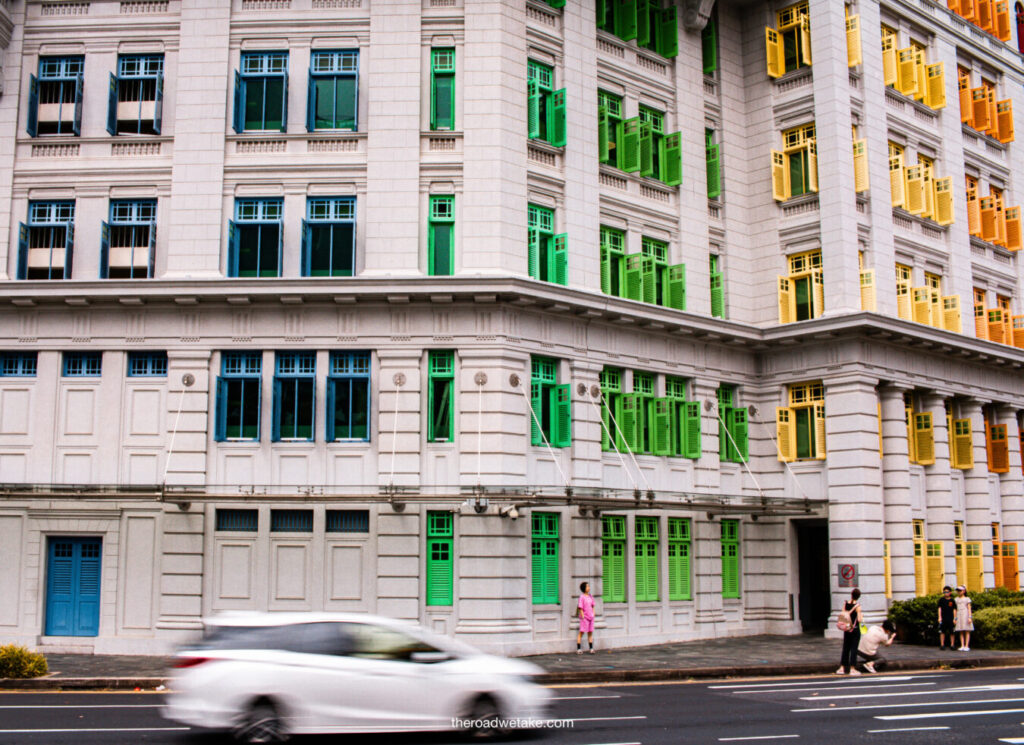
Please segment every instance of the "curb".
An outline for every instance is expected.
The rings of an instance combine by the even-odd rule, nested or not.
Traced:
[[[0,690],[11,691],[112,690],[153,689],[167,683],[166,678],[144,677],[135,678],[121,677],[62,678],[55,676],[32,679],[0,679]]]

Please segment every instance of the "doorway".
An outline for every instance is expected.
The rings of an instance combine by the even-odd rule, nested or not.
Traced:
[[[829,564],[829,538],[827,520],[815,520],[813,521],[795,521],[797,540],[799,583],[798,596],[799,616],[803,632],[821,632],[827,628],[831,607]]]
[[[51,537],[49,541],[47,568],[45,632],[46,636],[97,636],[99,623],[101,559],[101,538]]]

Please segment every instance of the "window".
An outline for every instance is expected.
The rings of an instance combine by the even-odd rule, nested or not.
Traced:
[[[454,353],[450,351],[430,351],[428,358],[428,442],[453,442],[454,418]]]
[[[711,316],[725,319],[724,286],[724,277],[721,268],[721,257],[713,253],[709,255],[709,272],[711,303]]]
[[[558,513],[533,512],[531,516],[532,540],[531,550],[532,558],[532,604],[556,604],[560,602],[559,589],[560,585],[559,572],[559,517]]]
[[[684,264],[668,265],[669,244],[664,241],[645,236],[641,240],[641,254],[623,254],[625,234],[618,230],[602,227],[601,232],[602,290],[629,299],[684,310],[686,306],[686,268]]]
[[[624,251],[625,241],[625,232],[605,226],[600,227],[600,250],[602,291],[606,294],[622,297],[626,296],[625,289],[625,255]]]
[[[659,597],[658,547],[659,537],[658,517],[639,517],[635,518],[635,539],[634,544],[636,600],[640,602],[658,601]]]
[[[947,417],[947,423],[949,438],[951,467],[963,470],[971,470],[974,466],[974,460],[972,430],[970,418],[954,419],[950,413]]]
[[[1017,44],[1019,53],[1024,54],[1024,5],[1020,2],[1016,2],[1014,8],[1016,32]]]
[[[779,324],[812,319],[820,316],[824,309],[824,290],[822,266],[822,255],[820,250],[816,250],[792,255],[788,257],[789,274],[778,276]]]
[[[702,449],[701,438],[701,406],[699,401],[687,401],[687,379],[667,376],[665,381],[666,389],[666,401],[669,413],[671,448],[669,454],[694,459],[700,458]]]
[[[48,134],[81,135],[81,129],[84,77],[84,57],[80,56],[63,57],[39,57],[38,78],[31,74],[29,84],[29,97],[27,117],[27,131],[31,137]]]
[[[911,39],[908,47],[899,48],[898,31],[882,25],[882,39],[884,82],[887,86],[936,110],[946,106],[944,74],[944,63],[928,64],[926,58],[926,45]]]
[[[257,532],[258,526],[258,511],[254,509],[216,509],[216,531],[249,532]]]
[[[935,462],[933,421],[931,412],[922,412],[915,410],[913,396],[908,394],[905,398],[905,412],[908,442],[908,462],[924,465],[930,465]]]
[[[270,532],[277,532],[308,533],[312,532],[313,522],[313,515],[312,510],[300,509],[271,509],[271,523]]]
[[[358,130],[358,86],[359,54],[357,50],[342,51],[314,51],[311,55],[307,101],[307,131],[326,130]]]
[[[952,188],[952,177],[936,178],[934,160],[919,153],[917,165],[905,165],[907,158],[903,147],[889,142],[890,166],[890,180],[892,204],[920,217],[933,220],[941,225],[950,225],[953,221]]]
[[[686,600],[691,600],[690,562],[691,550],[691,520],[687,518],[670,518],[668,520],[668,557],[669,601]]]
[[[625,574],[626,568],[625,554],[626,548],[626,516],[614,515],[602,515],[602,574],[603,598],[604,602],[626,602]]]
[[[222,356],[222,372],[217,381],[217,416],[215,434],[215,441],[259,441],[260,428],[261,388],[261,354],[257,352],[225,352]]]
[[[1008,428],[1006,424],[1000,424],[996,422],[994,413],[991,408],[986,408],[985,416],[986,426],[986,444],[988,467],[989,473],[1009,473],[1009,455]]]
[[[128,377],[166,377],[168,369],[168,358],[166,352],[128,352]]]
[[[6,351],[0,353],[0,377],[35,377],[37,373],[37,352],[12,352]]]
[[[670,186],[680,185],[682,178],[681,143],[680,132],[665,135],[664,113],[650,107],[640,105],[638,117],[623,121],[621,138],[622,148],[619,165],[622,170],[657,179]]]
[[[271,130],[285,131],[287,123],[287,88],[288,52],[242,52],[241,57],[241,70],[235,72],[234,107],[233,129],[237,132]]]
[[[825,459],[826,455],[825,409],[823,384],[819,381],[799,384],[788,385],[788,407],[777,407],[777,437],[779,452],[779,460],[786,461],[805,459]]]
[[[971,71],[962,67],[958,69],[958,81],[960,113],[962,123],[1005,144],[1014,140],[1014,129],[1011,99],[996,101],[996,84],[983,78],[979,80],[981,84],[978,88],[971,88]]]
[[[544,445],[545,441],[553,447],[569,447],[571,443],[571,386],[567,384],[559,385],[557,381],[557,361],[549,358],[533,356],[531,364],[531,445]]]
[[[620,0],[614,1],[598,2],[597,27],[610,33],[625,41],[635,40],[638,46],[648,49],[668,58],[675,57],[678,53],[678,28],[677,11],[675,7],[662,8],[662,0]]]
[[[428,247],[428,274],[432,276],[451,276],[454,272],[454,196],[431,196],[429,202]]]
[[[228,240],[229,244],[228,277],[280,277],[282,244],[282,223],[283,199],[235,199],[235,221],[229,221]]]
[[[272,441],[312,441],[314,437],[315,399],[315,377],[316,371],[315,352],[277,352],[276,357],[276,370],[273,384],[274,398]]]
[[[302,226],[302,276],[321,277],[349,277],[355,275],[355,236],[356,202],[354,197],[311,197],[307,199],[306,216]],[[272,235],[268,232],[268,240],[272,240]]]
[[[720,147],[715,141],[715,131],[711,129],[705,129],[706,173],[707,195],[709,199],[718,199],[721,195],[721,168]]]
[[[703,73],[706,75],[713,75],[717,72],[718,66],[718,55],[717,4],[712,10],[707,22],[701,33],[702,59]]]
[[[808,2],[802,2],[777,11],[777,28],[765,27],[767,74],[772,78],[778,78],[785,74],[811,65],[811,47]]]
[[[772,150],[772,178],[773,198],[777,201],[784,201],[797,196],[818,191],[816,136],[815,125],[811,123],[782,132],[783,144],[783,151]]]
[[[528,138],[543,140],[556,147],[564,147],[566,140],[566,118],[565,89],[554,90],[553,86],[554,70],[549,66],[530,60],[528,64]]]
[[[634,371],[632,377],[632,392],[623,396],[621,424],[627,446],[632,452],[652,453],[653,437],[652,430],[656,429],[653,412],[650,410],[654,400],[655,383],[653,373]]]
[[[74,201],[58,202],[31,201],[29,205],[28,224],[20,223],[17,277],[21,279],[69,279],[72,275],[75,205]]]
[[[100,377],[102,370],[102,354],[98,352],[64,352],[62,356],[62,377]]]
[[[370,441],[369,419],[370,411],[370,357],[368,352],[332,352],[327,387],[327,441]]]
[[[530,204],[528,208],[528,263],[529,277],[567,286],[567,263],[568,255],[567,234],[554,235],[554,210]]]
[[[453,567],[453,516],[450,512],[428,511],[427,516],[427,545],[426,588],[426,606],[453,606],[453,590],[454,586]]]
[[[620,156],[622,136],[622,97],[604,91],[598,90],[598,108],[599,154],[600,162],[615,167],[620,168]]]
[[[848,59],[848,67],[854,67],[861,64],[863,59],[862,50],[860,20],[859,15],[849,15],[849,5],[847,5],[845,22],[846,32],[846,39]]]
[[[157,200],[141,200],[111,200],[109,210],[109,223],[101,223],[100,278],[124,279],[141,278],[152,278],[154,274]]]
[[[622,438],[618,431],[622,412],[622,369],[606,367],[600,372],[600,386],[602,397],[601,415],[603,420],[602,433],[602,451],[620,450],[623,448]]]
[[[735,386],[720,385],[717,392],[719,424],[719,457],[721,462],[746,462],[749,458],[749,413],[747,407],[740,407],[736,405],[737,393]]]
[[[326,510],[325,533],[369,533],[369,510],[330,510]]]
[[[116,75],[111,72],[108,97],[107,130],[109,134],[160,134],[162,125],[164,55],[120,55],[118,59],[118,71]]]
[[[431,115],[430,126],[431,130],[455,130],[455,48],[437,48],[431,50]]]
[[[740,565],[739,542],[739,520],[721,520],[722,592],[722,598],[740,598]]]

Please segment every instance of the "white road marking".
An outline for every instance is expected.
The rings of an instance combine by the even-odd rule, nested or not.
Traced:
[[[796,709],[789,710],[798,713],[813,712],[831,712],[857,710],[903,708],[938,706],[985,704],[990,703],[1022,702],[1024,698],[1006,698],[1004,699],[994,699],[959,701],[944,701],[901,704],[886,704],[840,707],[833,706]]]
[[[639,742],[631,742],[629,743],[609,743],[589,744],[592,745],[643,745]]]
[[[986,715],[994,715],[1024,712],[1024,709],[996,709],[994,710],[983,710],[960,712],[936,712],[920,714],[884,715],[877,715],[873,717],[882,720],[893,720],[916,719],[947,717],[971,716]]]
[[[65,705],[0,705],[0,709],[97,709],[150,708],[163,708],[164,704],[123,704],[101,705],[80,705],[69,704]]]
[[[708,689],[733,689],[790,686],[819,686],[825,683],[840,683],[848,685],[860,685],[869,684],[874,681],[883,680],[887,682],[904,681],[949,677],[948,675],[933,675],[899,676],[885,676],[880,678],[852,679],[839,680],[826,678],[802,682],[796,681],[783,681],[772,683],[754,683],[711,685]]]
[[[600,717],[578,718],[568,718],[560,721],[584,722],[591,721],[610,721],[633,720],[646,720],[647,716],[621,716],[619,717]]]
[[[801,697],[801,700],[826,700],[859,698],[877,696],[895,697],[900,696],[917,696],[951,694],[974,693],[994,692],[1008,690],[1022,690],[1024,686],[978,686],[980,687],[949,688],[915,692],[873,693],[846,695],[814,696]]]
[[[800,688],[783,688],[756,690],[745,690],[731,691],[731,693],[738,694],[755,694],[770,693],[793,692],[804,692],[816,690],[830,691],[831,690],[851,690],[850,686],[827,686],[829,687],[811,688],[804,687]],[[856,690],[859,691],[870,688],[883,688],[888,689],[900,687],[921,686],[935,686],[936,682],[925,682],[923,683],[909,683],[887,684],[883,683],[863,685],[856,686]],[[866,694],[869,695],[919,695],[912,692],[905,694]]]
[[[868,730],[867,733],[883,733],[904,732],[919,731],[942,730],[948,730],[951,728],[947,726],[930,726],[928,727],[923,727],[901,728],[890,729]]]
[[[165,727],[155,728],[87,728],[65,729],[6,729],[0,730],[0,733],[79,733],[102,732],[159,732],[182,731],[189,731],[191,727]]]
[[[619,695],[595,695],[593,696],[577,696],[553,697],[549,700],[557,701],[564,700],[579,700],[602,699],[618,699],[622,697]]]
[[[998,741],[1008,743],[1010,743],[1013,745],[1019,745],[1024,744],[1024,738],[1002,738]]]
[[[742,737],[717,738],[721,742],[738,741],[772,740],[777,739],[787,739],[798,738],[801,736],[797,734],[787,734],[785,735],[748,736]]]

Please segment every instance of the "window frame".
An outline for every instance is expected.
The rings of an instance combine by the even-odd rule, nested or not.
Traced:
[[[325,131],[359,131],[359,74],[360,62],[358,49],[340,49],[336,50],[316,49],[311,51],[307,95],[307,114],[306,128],[308,132]],[[339,82],[343,79],[352,81],[352,126],[318,126],[317,109],[319,90],[317,84],[329,79],[333,80],[334,112],[331,123],[337,125],[342,121],[338,115],[338,98]],[[328,60],[326,68],[316,69],[321,60]]]
[[[455,195],[430,195],[428,205],[428,228],[427,267],[429,276],[451,276],[455,274],[454,260],[455,248]],[[447,255],[439,246],[442,242],[441,237],[447,233]]]
[[[76,209],[76,200],[32,200],[28,202],[27,222],[19,224],[18,264],[15,275],[19,279],[31,280],[42,279],[48,280],[69,279],[73,276],[74,222]],[[47,253],[46,276],[29,276],[36,267],[34,252]],[[59,252],[60,262],[60,276],[56,276],[54,258]],[[40,245],[32,245],[40,242],[39,237],[43,238]],[[63,247],[59,244],[63,237]]]
[[[29,84],[29,97],[27,117],[27,132],[32,137],[43,135],[68,136],[81,136],[84,84],[84,55],[55,55],[38,57],[37,74],[30,75]],[[55,131],[39,131],[40,123],[50,124],[55,120],[49,119],[39,122],[40,106],[51,105],[58,104]],[[65,128],[64,106],[68,104],[72,106],[70,130]],[[53,84],[55,95],[49,92]],[[55,101],[43,100],[56,97]]]
[[[369,443],[372,438],[372,393],[370,387],[372,372],[372,361],[370,352],[354,350],[337,350],[330,353],[327,383],[327,408],[325,438],[328,443]],[[339,386],[348,385],[349,417],[348,430],[349,436],[339,438],[337,428],[337,415],[340,404]],[[363,414],[365,421],[365,436],[351,436],[359,414],[352,404],[355,399],[354,393],[357,385],[362,385],[365,397],[365,407]]]
[[[38,373],[38,352],[32,351],[8,351],[0,351],[0,377],[5,378],[35,378]]]
[[[257,351],[232,351],[222,352],[221,363],[221,374],[217,379],[217,414],[214,439],[218,442],[258,442],[261,437],[262,403],[262,354]],[[237,419],[237,436],[229,435],[230,426],[228,420],[232,412],[231,402],[235,388],[238,393],[239,411]],[[246,436],[246,407],[253,397],[256,405],[255,430]]]
[[[273,412],[271,442],[311,442],[315,440],[316,424],[316,353],[307,351],[277,351],[275,355],[275,371],[273,381]],[[302,399],[308,396],[308,408],[302,406]],[[285,403],[291,401],[290,412],[285,410]],[[299,434],[308,429],[308,435]],[[285,429],[290,427],[289,434],[285,434]],[[308,422],[302,420],[308,415]],[[287,420],[291,417],[291,425]]]
[[[98,378],[102,376],[102,353],[93,351],[66,351],[62,353],[61,378]]]
[[[155,277],[155,252],[157,217],[157,199],[153,199],[110,199],[108,209],[108,221],[101,222],[100,278],[142,279]],[[128,277],[111,277],[111,253],[117,251],[123,253],[123,249],[128,249]],[[115,236],[122,233],[132,236],[129,242],[115,245]],[[136,263],[136,250],[144,250],[145,265]],[[145,266],[144,273],[136,277],[137,266]],[[125,265],[118,263],[115,268],[122,270]]]
[[[571,386],[567,384],[558,384],[558,361],[552,358],[534,355],[531,359],[531,407],[533,412],[530,423],[531,445],[544,447],[546,441],[553,448],[572,447],[571,419]]]
[[[425,585],[425,606],[454,606],[454,515],[447,511],[428,511],[426,515],[427,524],[426,539],[426,563],[424,575]]]
[[[166,378],[168,374],[168,356],[166,351],[129,351],[127,357],[126,377],[135,378]]]
[[[308,196],[306,203],[306,216],[302,223],[302,244],[301,271],[303,277],[350,277],[356,275],[356,237],[357,207],[356,196],[344,196],[316,197]],[[320,255],[317,249],[319,231],[328,230],[328,239],[327,272],[314,268],[322,263],[313,260]],[[336,231],[347,227],[350,235],[349,245],[345,247],[343,239],[339,243],[340,247],[335,247]],[[346,274],[344,254],[348,253],[350,270]],[[336,262],[336,255],[343,257],[340,262]]]
[[[233,129],[237,133],[279,131],[284,133],[287,129],[289,50],[276,50],[258,51],[241,51],[239,65],[239,69],[235,71],[235,83]],[[278,78],[281,82],[281,106],[279,126],[267,126],[268,122],[274,122],[267,116],[268,98],[267,85]],[[262,83],[261,126],[249,126],[248,115],[250,88],[257,82]]]
[[[427,426],[427,443],[452,443],[455,439],[455,354],[453,350],[429,350],[428,355]],[[447,410],[443,420],[439,418],[439,412],[435,412],[435,408]],[[438,425],[446,422],[446,432],[439,433]]]
[[[283,268],[283,223],[284,199],[279,197],[267,197],[247,198],[235,197],[234,220],[229,220],[228,231],[228,277],[250,279],[281,277]],[[263,243],[264,237],[263,228],[276,227],[277,235],[276,262],[274,271],[262,269],[264,252]],[[243,274],[241,268],[243,234],[247,237],[251,231],[256,236],[255,271],[248,270]],[[275,220],[271,207],[277,207]],[[267,250],[274,255],[274,248]]]
[[[668,537],[667,544],[669,591],[669,601],[687,601],[693,599],[692,590],[692,522],[691,518],[668,517]]]
[[[531,580],[533,605],[560,605],[560,514],[553,512],[531,512]]]
[[[430,99],[430,131],[456,131],[456,99],[455,95],[456,47],[431,47],[430,52],[431,79]],[[444,121],[438,112],[442,108],[442,97],[447,98],[449,115]],[[446,97],[443,89],[446,85],[448,90]]]
[[[163,72],[165,59],[163,53],[118,54],[117,73],[110,73],[106,129],[109,134],[115,136],[125,134],[160,135],[162,131],[162,117],[164,78]],[[133,120],[120,118],[122,104],[137,103],[138,107],[135,117],[135,127],[122,126],[122,122],[129,122]],[[152,113],[143,105],[153,103]],[[152,87],[152,97],[144,96]],[[147,132],[144,125],[150,123]]]

